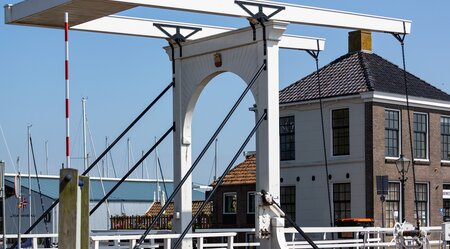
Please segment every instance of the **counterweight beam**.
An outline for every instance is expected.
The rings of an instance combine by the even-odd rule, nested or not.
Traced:
[[[99,0],[92,1],[78,0],[27,0],[14,5],[6,5],[5,15],[6,23],[20,24],[49,27],[57,27],[61,25],[58,21],[65,11],[70,13],[73,21],[70,25],[77,25],[135,7],[140,6],[155,8],[169,9],[185,11],[248,18],[249,14],[238,6],[234,0],[220,0],[215,1],[207,0]],[[298,24],[315,25],[339,28],[354,29],[360,29],[378,32],[401,33],[410,33],[411,27],[411,21],[378,16],[305,6],[261,0],[250,0],[245,2],[284,7],[285,9],[271,19]]]

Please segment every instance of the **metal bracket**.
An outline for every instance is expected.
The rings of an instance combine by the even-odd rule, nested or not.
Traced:
[[[402,47],[404,45],[404,41],[406,37],[407,33],[406,32],[406,24],[407,23],[403,22],[403,28],[404,32],[402,33],[390,33],[401,43]]]
[[[269,19],[277,14],[283,10],[285,10],[284,6],[271,5],[267,4],[263,4],[251,2],[243,1],[236,1],[234,2],[252,17],[248,19],[253,30],[253,39],[256,40],[256,30],[255,26],[256,24],[260,24],[263,28],[264,51],[264,56],[266,56],[267,52],[267,46],[266,27],[264,23],[268,21],[269,21]],[[252,11],[247,8],[247,6],[254,6],[258,7],[258,11],[257,13],[253,13]],[[264,8],[275,9],[271,14],[267,15],[264,12]]]
[[[281,6],[273,5],[256,3],[252,2],[242,1],[235,1],[235,4],[239,5],[242,9],[248,13],[251,17],[260,23],[265,22],[267,22],[270,18],[274,16],[283,10],[285,10],[285,6]],[[246,5],[249,6],[254,6],[258,7],[258,12],[254,13],[247,8]],[[267,16],[264,12],[264,8],[275,9],[275,11],[268,15]]]
[[[165,34],[170,40],[178,45],[180,49],[180,57],[182,57],[182,47],[181,43],[186,41],[187,39],[196,33],[202,30],[201,28],[192,27],[186,26],[172,25],[166,24],[154,23],[153,25]],[[186,35],[181,34],[181,29],[190,30],[192,32],[185,36]],[[175,28],[175,34],[170,34],[167,30],[167,28]]]
[[[310,55],[317,61],[320,53],[320,41],[318,40],[316,40],[317,44],[317,50],[306,50],[306,52]]]

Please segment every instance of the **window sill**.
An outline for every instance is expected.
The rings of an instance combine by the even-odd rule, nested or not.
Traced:
[[[416,160],[418,159],[414,160],[414,164],[417,165],[430,165],[430,161],[428,160]],[[398,159],[392,158],[385,158],[385,163],[391,164],[395,164],[396,163]],[[450,161],[449,162],[445,162],[449,167],[450,165]],[[443,162],[441,162],[441,166],[442,164]]]
[[[441,161],[441,166],[446,167],[450,167],[450,161]]]
[[[428,160],[416,160],[418,159],[414,160],[414,164],[417,165],[430,165],[430,161]]]
[[[395,162],[399,159],[397,158],[395,158],[387,157],[385,159],[385,163],[397,163]]]

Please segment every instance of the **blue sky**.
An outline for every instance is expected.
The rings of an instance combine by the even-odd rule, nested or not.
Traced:
[[[81,97],[87,97],[87,111],[93,146],[89,146],[91,156],[95,147],[97,155],[105,148],[105,136],[111,141],[171,80],[171,65],[162,47],[167,45],[165,40],[79,32],[72,31],[70,35],[71,127],[73,166],[82,169],[82,160],[76,158],[81,156]],[[7,162],[7,173],[16,171],[11,164],[19,155],[21,159],[20,171],[27,172],[27,149],[26,132],[28,124],[32,124],[32,136],[36,154],[36,160],[39,172],[45,172],[44,141],[48,140],[49,150],[50,173],[56,174],[65,159],[64,144],[64,34],[62,30],[7,25],[0,23],[0,94],[0,122],[11,153],[12,161],[0,133],[0,159]],[[358,1],[306,0],[302,1],[284,0],[287,2],[412,20],[412,34],[407,37],[406,44],[407,67],[409,71],[446,92],[450,92],[450,69],[448,61],[450,50],[446,48],[450,41],[448,9],[450,9],[450,2],[442,0],[436,1],[398,0]],[[201,95],[194,114],[193,133],[193,158],[196,157],[245,86],[244,82],[236,76],[226,73],[214,78]],[[141,151],[150,148],[156,137],[161,136],[172,123],[171,104],[171,94],[168,94],[144,120],[125,137],[131,140],[134,161],[138,160]],[[219,170],[225,168],[253,125],[254,117],[248,109],[253,103],[253,97],[248,95],[219,138]],[[320,61],[321,67],[347,52],[347,34],[349,30],[297,25],[290,25],[287,33],[326,38],[326,50],[321,54]],[[140,8],[123,13],[131,16],[234,27],[244,27],[248,23],[243,19]],[[314,61],[304,52],[283,50],[280,54],[280,89],[314,71]],[[400,45],[390,34],[373,34],[374,52],[397,64],[401,63]],[[206,184],[210,181],[213,162],[213,147],[194,173],[194,181]],[[127,167],[126,138],[112,152],[117,174],[122,175]],[[172,178],[171,137],[161,145],[159,150],[166,177]],[[145,176],[155,177],[154,155],[146,163]],[[134,176],[138,177],[142,173],[140,168]],[[253,142],[246,150],[254,150]],[[0,0],[3,5],[11,2]],[[1,11],[0,20],[4,18]]]

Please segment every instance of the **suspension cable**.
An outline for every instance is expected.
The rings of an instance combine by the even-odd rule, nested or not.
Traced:
[[[87,175],[92,168],[104,157],[133,126],[151,109],[168,90],[174,86],[174,82],[171,82],[145,109],[130,123],[130,124],[102,153],[82,174],[83,176]],[[22,234],[27,234],[31,232],[51,211],[59,202],[59,198],[54,201],[46,211]],[[16,246],[16,242],[13,246]]]
[[[154,151],[157,147],[171,132],[175,130],[175,124],[173,124],[172,127],[167,130],[164,134],[141,158],[138,162],[136,162],[134,166],[112,187],[109,191],[94,207],[90,212],[89,215],[92,215],[108,198],[129,176],[133,173],[136,168],[140,166],[143,161]]]
[[[41,188],[40,181],[38,173],[37,168],[35,157],[34,149],[31,136],[29,138],[30,140],[30,144],[32,156],[34,166],[36,177],[38,188],[40,198],[41,208],[43,212],[45,211],[45,207],[44,206],[42,193]],[[49,233],[47,221],[45,220],[44,219],[45,228],[47,233]]]
[[[404,42],[406,37],[406,25],[403,21],[403,27],[404,31],[403,34],[396,33],[392,35],[400,42],[402,55],[403,71],[404,84],[406,101],[407,115],[408,120],[409,138],[411,157],[412,157],[411,161],[413,177],[414,193],[414,199],[416,219],[416,229],[420,231],[420,221],[418,208],[417,193],[416,181],[414,153],[412,132],[411,119],[409,99],[408,82],[407,78],[406,65],[405,46]],[[406,217],[405,213],[402,217]],[[403,146],[402,149],[403,151]]]
[[[176,187],[169,198],[167,200],[164,206],[160,210],[150,225],[145,231],[134,247],[134,249],[138,249],[152,229],[156,223],[156,221],[160,219],[163,213],[167,208],[172,200],[174,199],[176,195],[181,189],[181,188],[193,171],[209,148],[214,141],[239,105],[248,92],[257,80],[263,71],[266,66],[266,62],[264,62],[258,70],[257,72],[249,83],[246,88],[235,103],[227,115],[212,136],[195,161],[190,168],[186,173],[180,182]]]
[[[333,220],[331,200],[330,186],[329,171],[327,153],[325,134],[324,121],[323,107],[323,103],[322,98],[323,100],[321,85],[322,84],[320,75],[319,66],[319,61],[320,47],[319,40],[317,40],[317,49],[316,51],[312,51],[308,50],[306,51],[315,59],[316,69],[316,74],[318,85],[319,100],[320,112],[321,123],[322,139],[323,152],[325,167],[326,178],[327,188],[328,200],[329,216],[330,226],[333,227]],[[332,233],[332,237],[334,238],[334,233]]]
[[[198,210],[195,214],[192,219],[183,232],[177,240],[172,249],[174,249],[178,248],[188,232],[200,214],[206,206],[209,201],[210,201],[220,185],[223,183],[225,177],[229,172],[236,161],[248,143],[264,120],[266,120],[267,116],[267,110],[264,110],[264,112],[262,116],[261,116],[256,124],[249,134],[244,142],[236,153],[232,160],[223,173],[216,184],[213,189],[208,196],[208,197],[202,204]]]

